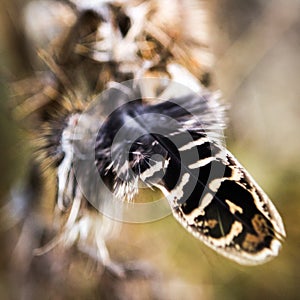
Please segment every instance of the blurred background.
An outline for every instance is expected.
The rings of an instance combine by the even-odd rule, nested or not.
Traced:
[[[157,278],[150,283],[146,280],[133,280],[125,282],[101,275],[92,262],[80,257],[64,268],[62,259],[55,261],[58,276],[50,280],[46,277],[18,278],[18,267],[11,267],[17,259],[14,245],[18,240],[18,231],[13,230],[14,224],[10,224],[1,210],[0,231],[1,252],[0,299],[38,299],[43,295],[44,299],[226,299],[300,299],[300,140],[299,136],[300,122],[300,1],[268,0],[210,0],[212,49],[216,56],[215,73],[217,84],[230,107],[228,128],[226,132],[228,147],[269,195],[283,217],[287,233],[287,238],[279,257],[262,266],[250,267],[240,266],[219,256],[191,236],[170,216],[157,222],[145,224],[123,224],[121,235],[110,245],[113,257],[118,261],[140,260],[149,263],[158,273]],[[12,82],[31,75],[32,70],[21,56],[33,47],[24,37],[18,20],[27,1],[8,1],[0,10],[1,65],[0,82],[0,140],[0,165],[2,173],[0,177],[0,197],[2,207],[6,205],[10,189],[21,178],[25,176],[28,156],[27,136],[9,115],[12,104],[9,95],[8,81]],[[36,283],[26,285],[26,281]]]

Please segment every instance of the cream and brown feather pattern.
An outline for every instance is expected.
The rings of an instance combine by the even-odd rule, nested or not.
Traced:
[[[242,264],[251,265],[259,264],[277,256],[285,233],[281,217],[268,197],[244,168],[226,148],[221,134],[225,126],[224,108],[219,102],[219,93],[213,90],[213,58],[210,48],[208,25],[208,1],[185,0],[181,1],[154,0],[102,1],[62,1],[73,19],[56,42],[52,42],[48,49],[39,52],[49,69],[47,73],[51,84],[44,84],[49,89],[56,92],[50,95],[41,94],[41,105],[29,109],[30,113],[37,116],[38,124],[34,130],[38,147],[36,160],[44,166],[45,172],[52,170],[57,178],[55,208],[54,212],[60,225],[56,238],[35,252],[41,254],[60,243],[69,246],[74,245],[121,276],[123,270],[111,261],[104,241],[117,228],[102,218],[97,205],[111,205],[110,198],[131,202],[142,197],[144,191],[140,186],[161,190],[167,200],[174,216],[184,228],[207,245],[226,257]],[[75,167],[90,159],[89,153],[93,154],[91,163],[95,168],[85,166],[80,173]],[[92,184],[96,175],[104,185],[96,188]],[[116,211],[116,219],[122,219],[122,211]],[[123,139],[117,138],[121,130]],[[109,197],[104,189],[112,193]]]

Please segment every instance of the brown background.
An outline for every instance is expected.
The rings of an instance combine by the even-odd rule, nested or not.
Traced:
[[[242,267],[219,256],[189,235],[170,217],[154,223],[134,225],[130,224],[124,225],[120,238],[112,243],[112,255],[118,260],[122,261],[139,259],[150,262],[153,267],[160,271],[160,279],[150,284],[140,281],[118,282],[115,289],[120,289],[123,299],[154,299],[153,293],[149,290],[154,289],[161,299],[294,299],[299,299],[300,266],[300,141],[299,137],[300,117],[300,2],[295,0],[286,1],[282,0],[211,0],[213,49],[216,54],[216,78],[225,100],[231,107],[229,114],[229,124],[226,132],[228,147],[247,168],[269,195],[281,213],[286,227],[287,239],[278,258],[264,265],[255,267]],[[12,298],[19,299],[21,288],[24,299],[37,299],[43,295],[47,299],[105,299],[105,290],[114,285],[111,278],[101,280],[93,263],[78,259],[67,268],[60,270],[60,275],[50,281],[42,277],[22,279],[22,286],[16,272],[11,272],[9,261],[14,261],[13,244],[18,240],[9,229],[1,230],[1,245],[0,260],[3,266],[0,276],[0,299]],[[7,22],[4,9],[1,9],[1,30],[0,59],[2,67],[1,76],[0,128],[1,140],[0,155],[1,185],[0,190],[1,202],[6,203],[5,194],[23,171],[27,155],[27,151],[20,147],[20,134],[15,124],[8,116],[5,101],[9,103],[7,90],[4,78],[12,78],[16,71],[26,73],[26,67],[20,57],[26,45],[22,44],[22,39],[13,40],[11,33],[16,31],[11,26],[18,26],[17,18],[21,10],[13,9],[15,24]],[[26,287],[26,280],[36,282]],[[21,8],[14,2],[10,2],[16,8]]]

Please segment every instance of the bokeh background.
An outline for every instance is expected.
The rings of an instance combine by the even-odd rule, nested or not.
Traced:
[[[262,266],[244,267],[228,261],[203,245],[187,233],[171,216],[153,223],[143,224],[124,224],[121,235],[110,244],[112,255],[118,261],[138,260],[148,262],[158,273],[157,278],[150,283],[146,280],[118,281],[109,277],[102,278],[93,263],[83,258],[76,258],[72,264],[65,268],[57,268],[57,264],[63,264],[63,258],[55,263],[59,275],[50,281],[44,277],[19,279],[17,268],[12,271],[10,266],[15,260],[14,243],[18,241],[17,234],[1,212],[1,248],[0,299],[38,299],[43,295],[45,299],[209,299],[300,299],[300,140],[299,136],[300,122],[300,1],[294,0],[210,0],[212,48],[216,56],[215,74],[217,84],[224,96],[226,103],[230,104],[228,128],[226,132],[228,147],[269,195],[282,215],[287,230],[287,238],[279,257]],[[30,47],[22,38],[19,19],[26,1],[7,1],[6,5],[1,7],[0,39],[1,84],[0,93],[0,166],[1,170],[0,183],[1,206],[6,205],[10,188],[24,175],[28,158],[25,135],[9,115],[11,105],[7,80],[20,79],[30,72],[21,54]],[[35,285],[26,285],[26,281],[36,281]]]

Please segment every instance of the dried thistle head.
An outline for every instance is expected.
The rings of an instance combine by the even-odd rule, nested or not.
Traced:
[[[277,255],[285,232],[280,216],[269,199],[248,173],[225,147],[221,133],[224,126],[224,109],[221,105],[210,81],[212,62],[207,31],[206,1],[173,1],[171,8],[168,1],[104,1],[100,2],[69,1],[64,4],[72,16],[69,26],[65,26],[60,38],[37,52],[47,66],[44,77],[40,79],[41,92],[22,103],[20,110],[34,117],[34,133],[37,149],[35,158],[47,173],[51,169],[57,180],[54,212],[58,226],[57,235],[51,242],[35,252],[41,254],[60,243],[68,247],[74,245],[120,275],[125,274],[123,270],[110,261],[105,243],[118,226],[113,222],[101,217],[97,210],[109,211],[117,219],[122,220],[127,205],[143,192],[142,186],[163,193],[176,219],[191,233],[206,244],[225,256],[243,264],[259,264]],[[115,142],[115,138],[121,129],[127,134]],[[130,202],[125,205],[115,206],[115,199]],[[186,155],[186,163],[181,162],[181,155]],[[98,177],[102,180],[100,185],[93,179]],[[243,203],[240,198],[246,199],[247,204]]]

